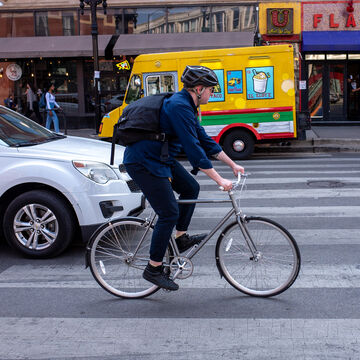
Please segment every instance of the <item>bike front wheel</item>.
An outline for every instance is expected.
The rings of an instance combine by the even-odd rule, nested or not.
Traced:
[[[126,298],[142,298],[150,295],[156,292],[160,288],[143,279],[142,274],[149,260],[149,253],[153,228],[148,226],[148,223],[144,219],[130,218],[123,218],[115,220],[103,225],[95,232],[90,240],[87,251],[87,261],[89,265],[93,276],[100,286],[110,293],[116,296]],[[167,250],[165,257],[168,258],[169,253]]]
[[[239,291],[252,296],[263,297],[267,297],[280,294],[291,286],[297,278],[300,268],[300,253],[296,242],[289,232],[280,225],[273,221],[262,217],[246,217],[243,225],[243,229],[248,237],[248,242],[244,236],[241,227],[237,222],[230,224],[222,233],[217,241],[216,250],[217,265],[221,273],[230,284]],[[252,246],[248,244],[252,241]],[[253,251],[249,250],[253,247]]]

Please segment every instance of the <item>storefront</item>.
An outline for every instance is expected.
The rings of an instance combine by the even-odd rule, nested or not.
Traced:
[[[13,38],[4,38],[0,40],[4,46],[0,51],[0,58],[4,58],[0,63],[0,102],[4,105],[4,100],[12,96],[18,112],[25,113],[27,107],[25,91],[27,83],[32,84],[36,90],[39,98],[41,93],[51,84],[55,84],[56,100],[64,111],[69,127],[76,128],[93,126],[94,100],[93,65],[91,43],[91,37],[85,36],[81,37],[36,37],[36,44],[32,38],[17,37]],[[126,88],[133,60],[132,56],[113,56],[111,60],[106,60],[103,52],[111,36],[101,35],[99,39],[99,48],[100,58],[99,65],[101,73],[101,112],[104,113],[121,104]],[[64,121],[63,115],[59,121]]]
[[[351,1],[329,1],[325,2],[302,2],[302,70],[301,74],[304,85],[302,92],[302,108],[309,108],[313,124],[327,124],[346,123],[351,124],[360,123],[360,3]]]
[[[296,106],[299,110],[300,104],[299,80],[300,74],[300,66],[301,56],[300,51],[301,35],[301,7],[299,3],[295,2],[281,3],[277,2],[271,3],[267,2],[259,4],[259,45],[265,46],[288,43],[292,45],[294,49],[294,66],[296,98]]]
[[[0,104],[4,105],[4,100],[13,95],[19,112],[26,112],[26,84],[30,82],[41,92],[49,83],[55,84],[57,101],[64,110],[70,128],[94,127],[94,66],[91,33],[91,20],[89,7],[82,16],[78,7],[55,9],[34,8],[20,9],[18,5],[6,2],[0,11]],[[254,34],[256,29],[257,13],[255,3],[227,5],[217,4],[178,6],[169,5],[142,7],[125,7],[123,3],[109,7],[105,15],[100,7],[97,12],[99,35],[99,58],[101,109],[102,114],[121,105],[135,56],[143,53],[177,51],[210,48],[250,46],[254,45]]]

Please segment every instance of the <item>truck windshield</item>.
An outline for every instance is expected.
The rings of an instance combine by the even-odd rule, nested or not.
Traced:
[[[141,80],[140,76],[135,74],[135,75],[132,76],[128,86],[125,102],[127,103],[125,104],[129,104],[134,101],[135,101],[141,97]]]

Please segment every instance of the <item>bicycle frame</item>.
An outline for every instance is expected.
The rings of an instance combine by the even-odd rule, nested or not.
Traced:
[[[229,199],[197,199],[181,200],[177,200],[178,204],[190,204],[209,203],[213,204],[218,203],[232,203],[232,208],[219,222],[210,232],[200,244],[193,247],[191,249],[186,255],[186,258],[192,259],[213,236],[234,214],[238,224],[248,246],[255,260],[256,258],[256,247],[252,240],[250,235],[246,227],[245,222],[246,216],[242,213],[241,209],[236,202],[233,189],[228,191]],[[147,220],[147,229],[134,252],[133,256],[135,256],[143,241],[145,237],[148,230],[153,223],[156,217],[155,213],[150,220]],[[180,256],[180,254],[176,244],[175,240],[172,236],[170,240],[171,245],[175,252],[175,256]]]

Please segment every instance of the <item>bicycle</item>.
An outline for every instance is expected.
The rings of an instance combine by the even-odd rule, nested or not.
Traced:
[[[192,275],[194,267],[191,260],[213,236],[233,215],[237,218],[222,230],[216,244],[215,254],[216,264],[221,277],[236,289],[248,295],[259,297],[268,297],[280,294],[290,287],[296,279],[299,273],[301,260],[299,249],[296,242],[292,236],[285,228],[274,221],[263,217],[253,216],[246,216],[242,211],[240,204],[240,197],[236,198],[236,190],[240,187],[240,196],[248,176],[239,174],[238,181],[233,184],[233,189],[228,191],[229,199],[212,199],[178,200],[178,203],[188,204],[193,203],[231,203],[232,207],[201,243],[190,248],[185,255],[179,253],[175,240],[171,237],[164,259],[164,268],[168,275],[175,279],[185,279]],[[100,286],[113,295],[125,298],[142,298],[157,292],[160,288],[148,282],[142,278],[142,273],[149,260],[149,251],[153,226],[157,214],[153,214],[150,218],[143,219],[134,217],[119,218],[104,224],[94,232],[88,244],[86,252],[86,259],[93,276]]]

